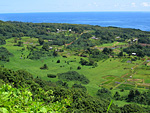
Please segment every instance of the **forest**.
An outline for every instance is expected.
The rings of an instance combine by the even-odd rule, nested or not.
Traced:
[[[150,112],[150,78],[149,69],[150,71],[150,32],[142,31],[138,29],[134,29],[111,27],[103,27],[96,25],[95,26],[91,25],[44,23],[28,23],[13,21],[0,21],[0,112],[4,113],[15,112],[40,112],[44,113],[53,112],[68,112],[81,113],[85,112],[111,113]]]

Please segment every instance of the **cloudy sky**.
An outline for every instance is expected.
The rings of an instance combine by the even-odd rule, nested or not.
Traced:
[[[98,11],[150,11],[150,0],[2,0],[0,4],[0,13],[17,13],[34,12],[79,12]]]

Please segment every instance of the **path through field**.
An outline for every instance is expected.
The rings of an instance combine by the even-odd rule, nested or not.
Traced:
[[[134,71],[134,70],[145,62],[148,58],[145,59],[145,60],[138,64],[137,64],[132,68],[131,69],[131,74],[129,75],[130,74],[128,73],[127,73],[121,77],[124,78],[124,81],[123,81],[119,84],[113,87],[113,89],[114,89],[120,86],[120,85],[124,83],[129,79],[133,78],[133,76],[137,73],[135,72]],[[145,80],[141,81],[144,82],[140,84],[138,83],[135,84],[136,88],[137,86],[138,85],[145,84],[144,81]],[[127,76],[128,74],[129,76],[128,78]],[[147,84],[146,83],[146,85],[147,85]]]

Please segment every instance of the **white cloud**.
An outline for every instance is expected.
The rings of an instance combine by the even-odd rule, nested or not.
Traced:
[[[99,6],[99,5],[95,2],[91,3],[88,4],[88,6],[94,7],[92,6],[97,7]]]
[[[134,3],[131,3],[132,7],[136,7],[136,3],[132,2]]]
[[[144,2],[143,1],[142,6],[146,7],[150,7],[150,3],[146,2]]]
[[[97,8],[99,5],[95,2],[93,2],[93,6],[94,4]]]

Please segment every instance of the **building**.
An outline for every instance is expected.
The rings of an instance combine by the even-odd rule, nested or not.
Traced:
[[[91,39],[93,39],[97,40],[98,38],[97,39],[94,35]]]
[[[132,53],[132,55],[136,55],[136,53]]]

